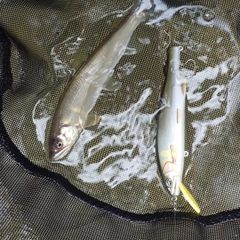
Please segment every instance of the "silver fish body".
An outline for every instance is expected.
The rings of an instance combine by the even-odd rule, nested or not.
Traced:
[[[186,79],[182,78],[179,71],[180,61],[180,53],[182,49],[181,47],[170,47],[168,53],[168,57],[167,74],[166,79],[160,100],[160,110],[157,121],[157,157],[162,175],[166,186],[170,194],[175,197],[179,195],[181,190],[185,198],[197,213],[200,213],[200,208],[194,198],[182,182],[182,177],[183,173],[185,150],[184,152],[185,138],[185,110],[186,88]]]
[[[80,134],[84,127],[94,125],[99,121],[99,117],[89,114],[91,110],[94,106],[103,88],[114,68],[124,53],[130,39],[134,31],[139,24],[144,21],[146,16],[144,12],[138,13],[136,10],[123,21],[115,32],[107,38],[101,46],[95,51],[93,53],[86,62],[75,74],[65,90],[58,104],[52,123],[50,135],[50,160],[57,160],[67,155],[79,137]]]
[[[161,109],[158,118],[157,141],[157,146],[158,158],[160,162],[161,171],[168,189],[173,196],[178,196],[180,192],[179,185],[182,181],[182,177],[184,161],[184,145],[185,123],[185,107],[186,87],[186,83],[185,79],[181,78],[179,74],[180,56],[180,47],[170,47],[168,54],[168,68],[166,80],[161,97]]]

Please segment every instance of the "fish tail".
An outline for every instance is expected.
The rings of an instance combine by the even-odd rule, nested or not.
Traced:
[[[148,15],[149,15],[148,12],[148,10],[144,8],[143,2],[142,0],[139,0],[135,1],[135,2],[132,7],[132,14],[134,14],[139,17],[143,19],[141,20],[144,21],[146,20]]]
[[[183,183],[181,183],[180,182],[179,187],[184,197],[192,207],[198,214],[200,213],[200,209],[196,201],[192,195]]]

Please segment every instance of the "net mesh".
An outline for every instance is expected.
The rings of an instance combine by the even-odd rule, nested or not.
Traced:
[[[65,160],[53,164],[48,158],[48,141],[51,121],[60,97],[67,83],[78,68],[94,50],[129,13],[133,5],[133,1],[90,1],[86,2],[72,1],[21,1],[0,1],[0,34],[1,125],[1,211],[4,221],[1,227],[4,239],[80,239],[169,239],[240,239],[239,186],[240,127],[239,122],[239,44],[238,31],[239,3],[233,0],[228,2],[184,1],[154,2],[146,23],[140,24],[133,34],[125,54],[115,68],[113,77],[121,82],[121,89],[114,92],[103,91],[92,111],[102,116],[100,124],[84,130],[72,152]],[[173,212],[169,194],[165,190],[157,168],[155,148],[156,125],[154,108],[158,98],[159,90],[164,81],[163,61],[166,57],[164,46],[168,43],[167,36],[162,32],[167,29],[171,36],[171,45],[180,45],[184,49],[181,55],[182,73],[189,75],[186,112],[186,146],[189,156],[185,158],[183,183],[189,188],[201,207],[201,215],[197,216],[181,195],[177,202],[177,213]],[[185,63],[192,58],[196,64],[196,69],[193,73],[193,65]]]

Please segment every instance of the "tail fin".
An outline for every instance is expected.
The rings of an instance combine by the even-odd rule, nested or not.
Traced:
[[[151,3],[146,3],[142,0],[136,0],[134,4],[132,6],[132,14],[135,14],[140,16],[143,17],[144,20],[148,19],[151,14],[153,10],[153,7]]]
[[[197,203],[192,195],[189,191],[182,182],[181,184],[180,182],[179,187],[180,189],[183,194],[183,195],[185,198],[196,212],[199,214],[200,213],[200,209]]]

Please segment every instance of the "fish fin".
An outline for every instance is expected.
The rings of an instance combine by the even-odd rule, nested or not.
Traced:
[[[84,124],[84,128],[88,127],[93,126],[99,123],[100,119],[100,116],[97,115],[93,113],[89,113],[87,118]]]
[[[131,14],[135,14],[138,15],[144,19],[142,20],[146,20],[149,16],[151,16],[152,13],[154,9],[154,6],[153,5],[149,6],[146,7],[142,0],[137,0],[132,6]]]
[[[197,203],[192,195],[189,191],[182,182],[181,184],[180,182],[179,187],[184,197],[192,207],[198,214],[200,213],[200,209]]]
[[[80,113],[81,111],[81,109],[76,107],[72,107],[71,110],[77,113]]]
[[[120,89],[122,85],[122,83],[116,80],[112,77],[109,77],[107,81],[104,83],[103,88],[104,90],[111,91],[115,91]]]

